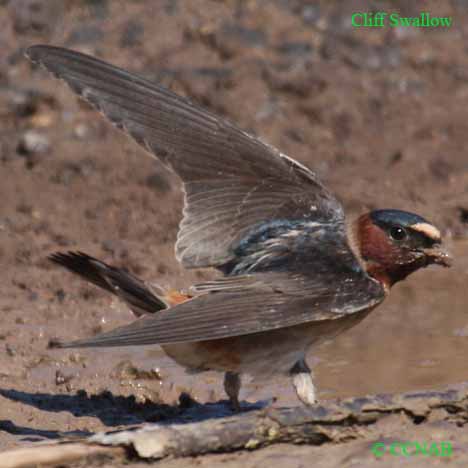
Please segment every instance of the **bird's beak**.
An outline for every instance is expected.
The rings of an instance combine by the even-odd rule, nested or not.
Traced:
[[[423,251],[428,261],[428,263],[441,265],[445,267],[450,267],[453,262],[453,257],[446,251],[439,247],[435,247],[431,248],[425,249]]]

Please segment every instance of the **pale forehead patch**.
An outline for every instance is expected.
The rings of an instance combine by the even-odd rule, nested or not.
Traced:
[[[440,241],[441,239],[441,234],[439,230],[434,226],[428,223],[417,223],[410,226],[412,230],[413,230],[417,231],[434,240],[435,241]]]

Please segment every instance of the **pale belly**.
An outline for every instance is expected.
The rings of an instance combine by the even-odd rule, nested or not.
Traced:
[[[212,370],[237,372],[267,378],[276,374],[287,374],[296,362],[303,357],[311,347],[336,336],[360,322],[370,313],[370,309],[338,319],[308,323],[286,328],[247,335],[202,342],[173,344],[162,346],[167,355],[183,366],[192,371],[199,371]]]

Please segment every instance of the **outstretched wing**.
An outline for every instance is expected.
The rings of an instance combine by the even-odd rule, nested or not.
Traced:
[[[194,287],[200,295],[190,300],[136,321],[131,324],[91,338],[59,345],[63,347],[79,347],[139,345],[202,341],[256,333],[318,321],[333,320],[374,307],[384,299],[385,293],[381,284],[367,275],[351,251],[343,244],[343,240],[329,232],[325,227],[299,233],[293,237],[289,230],[287,240],[295,239],[296,246],[286,255],[263,251],[266,261],[278,262],[273,272],[269,267],[264,272],[257,269],[254,273],[223,278]],[[280,237],[275,239],[274,246],[282,242]]]
[[[26,52],[30,59],[41,64],[69,84],[72,89],[97,108],[118,127],[126,131],[140,144],[174,170],[184,182],[185,208],[176,247],[178,257],[186,267],[214,266],[236,276],[197,287],[200,296],[110,332],[61,346],[114,346],[202,341],[256,333],[316,321],[331,320],[375,306],[384,298],[382,286],[367,275],[348,245],[341,205],[321,184],[310,170],[224,120],[194,105],[164,88],[92,57],[64,49],[46,46],[34,46]],[[99,284],[102,278],[94,278]]]
[[[91,338],[67,343],[59,343],[57,347],[110,347],[136,345],[165,344],[211,340],[256,333],[318,321],[333,320],[372,308],[383,300],[384,292],[378,283],[363,275],[337,276],[322,276],[319,282],[310,281],[310,278],[299,278],[291,279],[289,275],[271,273],[263,277],[264,283],[245,287],[238,290],[206,294],[157,313],[141,318],[130,324]]]
[[[25,54],[33,61],[40,64],[67,83],[78,94],[98,109],[117,127],[127,132],[148,151],[159,158],[179,175],[184,184],[185,196],[184,216],[180,226],[176,248],[177,257],[185,267],[221,267],[235,260],[234,251],[244,237],[254,228],[275,220],[333,222],[340,224],[344,217],[341,205],[321,184],[310,170],[254,137],[242,131],[232,124],[193,104],[161,86],[87,55],[61,48],[40,45],[29,48]]]

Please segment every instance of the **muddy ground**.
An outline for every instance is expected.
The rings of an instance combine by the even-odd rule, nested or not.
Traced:
[[[425,2],[424,10],[435,16],[453,16],[451,29],[378,28],[352,29],[351,13],[370,9],[366,3],[286,1],[206,1],[4,0],[0,2],[0,287],[0,450],[70,434],[116,429],[148,421],[170,420],[191,403],[185,392],[201,404],[224,399],[219,375],[187,376],[157,349],[128,349],[104,351],[56,351],[46,349],[51,338],[82,338],[134,319],[123,304],[51,265],[45,258],[54,251],[81,250],[165,286],[184,287],[211,275],[211,271],[187,272],[174,259],[174,242],[183,204],[177,180],[64,87],[23,59],[22,49],[36,42],[62,45],[93,54],[158,81],[227,117],[314,169],[345,205],[349,217],[375,207],[413,210],[439,225],[457,261],[451,270],[428,268],[395,287],[390,298],[360,325],[310,355],[321,399],[434,388],[465,381],[468,344],[467,288],[468,206],[468,3],[462,0]],[[277,446],[255,455],[274,466],[300,466],[310,457],[324,457],[324,466],[335,466],[343,452],[326,448]],[[277,381],[266,387],[250,382],[243,388],[242,399],[252,402],[277,396],[279,405],[297,405],[287,382]],[[415,17],[420,11],[417,2],[381,1],[376,8]],[[215,462],[236,467],[256,459],[244,454],[218,455]],[[366,447],[356,451],[353,460],[372,462]],[[412,427],[399,431],[397,424],[394,433],[410,439]],[[194,463],[216,463],[199,458]]]

